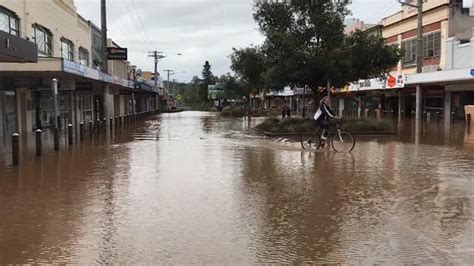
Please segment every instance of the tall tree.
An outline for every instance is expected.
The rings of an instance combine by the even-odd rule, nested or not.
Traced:
[[[315,97],[319,98],[319,94],[328,82],[338,87],[346,84],[351,81],[382,75],[392,66],[396,64],[400,55],[398,49],[386,46],[381,37],[368,37],[358,32],[352,36],[347,37],[344,33],[344,19],[348,12],[344,1],[320,0],[296,0],[272,2],[262,1],[256,4],[256,10],[254,17],[265,39],[262,49],[269,67],[265,74],[265,78],[269,87],[275,89],[281,89],[285,86],[302,86],[307,85],[313,90]],[[367,55],[369,59],[369,64],[363,64],[366,60],[358,61]]]
[[[214,84],[216,79],[213,74],[211,68],[209,61],[205,61],[205,63],[203,66],[202,74],[203,80],[199,94],[200,98],[203,102],[207,102],[208,100],[208,86]]]
[[[233,52],[230,56],[231,62],[231,68],[236,74],[235,80],[240,84],[239,91],[235,91],[235,93],[241,96],[245,96],[249,98],[251,94],[255,94],[261,92],[265,88],[264,81],[264,76],[266,69],[265,57],[258,46],[251,46],[251,47],[240,49],[233,48]]]

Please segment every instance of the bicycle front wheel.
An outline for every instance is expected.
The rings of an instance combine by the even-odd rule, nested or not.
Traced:
[[[354,149],[355,145],[355,140],[351,134],[347,132],[337,132],[332,138],[332,145],[333,149],[337,152],[350,152]]]
[[[319,149],[320,143],[320,139],[318,135],[316,134],[304,134],[302,135],[301,136],[301,145],[303,149]]]

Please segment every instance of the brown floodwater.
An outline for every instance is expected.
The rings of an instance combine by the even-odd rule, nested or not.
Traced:
[[[178,114],[165,114],[141,123],[133,130],[124,130],[112,138],[100,136],[70,148],[64,145],[59,153],[52,152],[50,135],[46,135],[45,154],[41,159],[35,158],[31,138],[25,138],[21,167],[11,167],[8,140],[0,145],[0,264],[49,263],[120,263],[221,264],[300,263],[406,264],[473,264],[474,257],[474,133],[468,134],[460,124],[447,131],[437,122],[423,125],[417,138],[412,122],[406,120],[398,136],[380,137],[359,137],[353,154],[302,151],[298,142],[282,139],[263,139],[249,130],[258,120],[223,118],[210,113],[185,112]]]

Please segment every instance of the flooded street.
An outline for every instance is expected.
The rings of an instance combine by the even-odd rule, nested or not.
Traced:
[[[26,153],[19,168],[10,167],[7,145],[2,146],[0,164],[0,263],[22,264],[27,263],[159,263],[186,264],[319,263],[402,264],[450,263],[467,265],[474,261],[474,140],[461,130],[454,130],[446,136],[436,126],[418,140],[406,131],[399,137],[359,137],[353,154],[302,151],[299,143],[265,139],[248,130],[258,121],[218,117],[211,113],[185,112],[159,115],[139,125],[136,130],[124,132],[111,140],[101,136],[55,154],[47,144],[43,159],[36,159],[33,152]]]

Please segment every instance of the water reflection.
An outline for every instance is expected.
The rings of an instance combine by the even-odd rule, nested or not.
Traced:
[[[298,143],[267,140],[255,135],[249,130],[258,120],[223,118],[210,113],[187,112],[179,114],[165,114],[139,124],[136,129],[123,130],[108,140],[102,135],[70,149],[63,148],[60,153],[47,152],[41,160],[24,154],[29,161],[18,168],[2,167],[0,172],[0,263],[160,263],[183,264],[316,263],[405,264],[446,263],[465,264],[472,262],[474,246],[473,168],[474,159],[471,135],[455,126],[449,130],[449,136],[437,131],[438,125],[423,125],[418,146],[412,133],[417,126],[408,122],[401,135],[392,137],[358,137],[355,153],[349,154],[329,152],[302,152]]]

